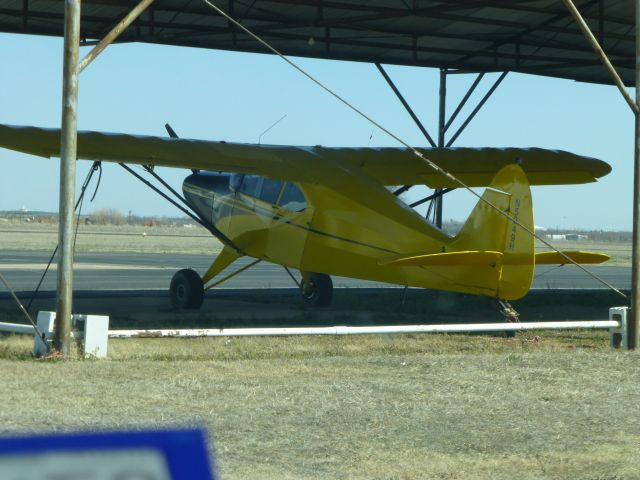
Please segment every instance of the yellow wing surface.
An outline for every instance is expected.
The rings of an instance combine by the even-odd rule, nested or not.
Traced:
[[[291,181],[332,184],[332,177],[339,171],[361,174],[384,185],[424,184],[432,188],[459,187],[457,183],[436,172],[409,150],[404,148],[339,148],[276,146],[246,144],[94,132],[78,132],[78,156],[83,159],[111,161],[174,167],[250,173]],[[419,149],[429,159],[471,186],[488,186],[500,169],[509,164],[518,163],[526,174],[530,185],[573,184],[593,182],[610,172],[610,166],[602,161],[558,150],[505,148],[466,148],[440,149]],[[60,130],[0,125],[0,146],[14,150],[45,157],[60,156]]]
[[[324,149],[314,148],[241,144],[120,134],[110,134],[95,132],[78,132],[78,158],[149,165],[258,174],[266,177],[310,184],[319,184],[359,203],[366,199],[366,207],[418,232],[433,234],[432,227],[376,181],[353,165],[336,163],[331,157],[323,154]],[[59,130],[0,125],[0,146],[14,150],[45,157],[59,156]]]
[[[258,174],[266,177],[323,186],[359,203],[366,201],[366,207],[411,229],[445,240],[446,236],[435,230],[401,201],[386,190],[382,185],[425,184],[431,187],[460,186],[433,170],[409,150],[400,148],[343,148],[272,146],[93,132],[78,132],[78,158],[85,159],[184,168]],[[527,176],[530,184],[565,184],[591,182],[611,171],[609,165],[602,161],[565,152],[539,149],[523,149],[464,148],[460,149],[421,149],[427,157],[471,186],[489,186],[496,175],[506,166],[518,163]],[[45,157],[59,157],[60,145],[60,129],[49,129],[0,125],[0,146],[13,150]]]

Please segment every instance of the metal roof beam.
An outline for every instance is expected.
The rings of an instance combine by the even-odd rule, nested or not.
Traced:
[[[450,147],[473,119],[483,106],[486,102],[492,95],[500,84],[502,82],[509,72],[505,70],[500,76],[481,100],[474,110],[470,114],[456,132],[447,143],[445,147]]]
[[[316,26],[320,27],[341,28],[353,28],[348,19],[334,20],[321,19],[315,21],[313,25],[297,20],[280,19],[276,23],[264,28],[275,29],[306,28]],[[149,27],[161,26],[162,29],[175,28],[182,28],[195,31],[199,26],[191,24],[175,24],[175,16],[170,22],[146,21],[139,21],[135,24],[145,25]],[[394,33],[401,35],[414,35],[423,36],[425,31],[396,28],[392,30],[388,29],[380,32],[387,34]],[[62,13],[40,12],[29,10],[28,17],[37,18],[62,19]],[[631,42],[635,41],[633,35],[628,35],[611,32],[603,32],[602,37],[621,40]],[[534,28],[529,27],[526,23],[509,22],[509,26],[516,28],[524,28],[527,33],[541,30],[545,30],[546,25],[538,25]],[[96,16],[83,16],[83,22],[112,22],[112,15],[102,17]],[[24,17],[25,13],[23,9],[1,9],[0,14]],[[495,24],[492,20],[463,17],[464,22],[470,24]],[[580,34],[580,30],[553,27],[551,31],[569,34]],[[477,36],[467,34],[458,36],[450,34],[435,34],[431,36],[443,36],[447,38],[482,38]],[[519,42],[523,45],[545,46],[544,42],[541,43],[531,39]],[[178,12],[174,10],[155,8],[156,12],[164,11],[174,13],[189,13],[186,8]],[[243,19],[264,21],[266,19],[251,15]],[[518,32],[513,38],[521,37],[526,33]],[[365,28],[367,32],[376,33],[376,29]],[[510,43],[508,39],[499,42],[498,44]],[[114,5],[120,5],[124,2],[117,1]],[[210,12],[206,12],[207,16],[211,16]],[[435,15],[437,19],[443,15]],[[288,0],[277,0],[283,2]]]
[[[480,41],[485,41],[493,47],[500,46],[504,47],[512,43],[521,47],[529,47],[555,49],[579,53],[588,53],[592,51],[586,46],[582,47],[582,44],[571,44],[553,39],[549,40],[539,41],[529,38],[525,40],[511,40],[519,37],[509,35],[507,39],[495,42],[495,34],[485,33],[454,34],[428,33],[404,30],[405,31],[378,31],[367,29],[353,28],[340,22],[324,21],[318,25],[327,28],[331,28],[335,31],[343,30],[347,31],[352,30],[356,32],[361,32],[360,38],[366,38],[371,34],[378,33],[386,36],[390,38],[402,38],[406,39],[412,36],[417,36],[421,41],[430,38],[444,38],[454,40],[467,40],[472,39]],[[257,33],[264,33],[274,31],[284,31],[288,30],[309,28],[309,24],[289,22],[285,25],[277,23],[268,24],[251,27]],[[629,41],[633,40],[630,36]]]
[[[318,0],[234,0],[233,8],[236,18],[274,42],[289,55],[406,65],[481,71],[516,71],[608,84],[608,76],[591,62],[589,48],[581,41],[580,30],[572,25],[564,25],[566,14],[559,18],[558,2],[480,0],[476,2],[457,0],[408,1]],[[117,42],[142,41],[152,43],[227,50],[265,52],[242,33],[234,31],[220,14],[214,13],[201,1],[164,0],[156,3],[153,16],[143,16],[134,22],[135,29],[128,29]],[[601,0],[580,0],[581,12],[587,1],[590,9],[583,12],[594,18],[590,23],[599,38],[606,40],[607,52],[628,85],[632,83],[631,69],[634,61],[632,16],[627,2],[605,2]],[[0,12],[0,31],[62,36],[64,2],[56,0],[4,0]],[[114,18],[120,18],[123,9],[137,3],[132,0],[83,0],[82,39],[85,44],[104,36]],[[381,19],[365,21],[366,16],[377,15]],[[314,37],[316,47],[307,45],[310,36]],[[228,0],[220,3],[229,8]]]
[[[412,52],[415,50],[420,53],[431,54],[437,53],[466,55],[467,51],[454,48],[413,46],[409,44],[393,44],[378,42],[374,42],[366,39],[360,40],[347,40],[333,35],[332,40],[332,44],[338,44],[368,48],[383,48],[386,50],[394,50]],[[506,59],[515,61],[517,59],[523,60],[540,61],[552,63],[568,63],[581,66],[591,66],[599,64],[596,59],[577,59],[570,57],[559,57],[523,54],[518,55],[506,53],[501,53],[500,57]],[[270,32],[268,40],[279,39],[296,39],[303,42],[308,39],[308,35],[277,32]],[[496,55],[490,51],[484,50],[476,53],[476,57],[483,57],[492,58]],[[465,63],[463,62],[453,62],[449,63],[443,63],[442,66],[451,67]],[[382,58],[373,59],[382,63],[388,63]],[[503,70],[498,67],[494,67],[494,69]],[[258,26],[255,31],[260,31]]]
[[[432,147],[436,147],[436,144],[424,126],[408,103],[406,101],[403,96],[389,76],[380,63],[375,63],[376,67],[402,104],[416,124],[420,130]]]
[[[602,48],[579,12],[572,0],[563,0],[567,8],[579,25],[588,41],[603,64],[625,100],[636,115],[640,114],[640,109],[634,100],[628,92],[622,80],[613,66],[607,55]]]
[[[516,1],[512,0],[508,2],[494,0],[472,2],[456,0],[438,0],[439,5],[433,7],[411,8],[405,8],[385,7],[323,0],[323,6],[328,9],[342,10],[350,12],[368,12],[372,15],[371,19],[381,19],[393,17],[412,16],[428,16],[434,12],[465,10],[475,10],[482,7],[489,7],[504,10],[512,10],[548,15],[562,14],[565,10],[558,10],[535,6],[531,0]],[[269,3],[312,7],[317,5],[319,0],[262,0]],[[628,25],[632,25],[632,20],[623,17],[603,16],[604,21]],[[587,15],[588,19],[599,20],[599,15]]]
[[[507,2],[496,0],[490,3],[493,8],[509,11],[521,11],[540,14],[541,15],[564,15],[566,18],[566,11],[563,9],[555,9],[552,7],[535,7],[530,0],[526,0],[522,2],[515,2],[513,1]],[[591,14],[587,12],[583,14],[585,19],[597,21],[604,21],[612,23],[616,23],[629,26],[633,26],[633,19],[602,14],[598,10],[598,13]],[[459,0],[438,0],[443,3],[456,2]],[[476,6],[475,2],[472,4],[467,3],[467,6],[471,5]],[[585,4],[580,7],[584,10]],[[597,0],[600,4],[602,0]]]
[[[94,47],[81,61],[78,66],[78,71],[81,72],[109,45],[117,39],[128,27],[136,19],[155,1],[153,0],[141,0],[139,4],[135,7]]]

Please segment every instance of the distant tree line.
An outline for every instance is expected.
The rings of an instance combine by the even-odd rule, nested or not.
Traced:
[[[547,230],[537,230],[536,232],[539,236],[543,237],[548,234],[569,234],[586,235],[590,241],[617,242],[632,242],[632,232],[628,231],[607,231],[599,229],[598,230],[576,229],[565,229],[561,230],[555,229],[549,229]],[[455,235],[462,227],[465,222],[457,221],[452,219],[443,223],[443,231],[449,235]]]
[[[118,226],[125,225],[134,225],[150,227],[163,226],[172,226],[195,225],[195,221],[188,217],[167,217],[145,216],[136,215],[131,212],[125,214],[116,209],[108,208],[98,210],[86,215],[81,219],[85,224],[106,225],[114,225]]]
[[[130,213],[126,215],[118,210],[111,208],[105,208],[86,214],[82,214],[79,219],[79,223],[87,225],[114,225],[118,226],[127,225],[136,225],[149,227],[160,226],[172,226],[195,225],[195,221],[188,217],[166,217],[144,216],[137,215]],[[15,223],[33,223],[58,224],[58,212],[47,212],[25,211],[20,211],[0,211],[0,220]]]
[[[136,215],[130,212],[126,215],[117,209],[105,208],[80,216],[80,223],[88,225],[134,225],[150,227],[159,226],[173,226],[196,225],[195,221],[188,217],[157,217]],[[632,232],[626,231],[587,230],[575,229],[549,229],[543,231],[538,229],[537,233],[543,237],[547,234],[574,234],[587,235],[589,240],[611,242],[632,242]],[[0,220],[15,222],[28,222],[57,224],[59,215],[55,212],[47,212],[25,211],[0,211]],[[452,236],[458,233],[464,222],[451,219],[444,222],[442,229],[447,234]]]

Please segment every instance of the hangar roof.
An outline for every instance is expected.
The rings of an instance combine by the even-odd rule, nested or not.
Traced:
[[[513,71],[599,83],[610,83],[608,75],[561,0],[474,0],[211,0],[286,55],[481,71]],[[218,14],[202,0],[158,0],[120,37],[119,42],[140,42],[266,53],[265,48]],[[635,10],[633,0],[576,0],[576,4],[627,85],[634,85],[635,37]],[[0,31],[31,34],[63,36],[64,2],[57,0],[0,0]],[[82,39],[89,41],[102,38],[139,0],[82,0]]]

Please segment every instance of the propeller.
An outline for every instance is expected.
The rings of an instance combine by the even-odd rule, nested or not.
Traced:
[[[170,125],[171,124],[166,123],[165,126],[165,130],[166,128],[167,132],[171,138],[179,138],[175,131],[173,129]]]

